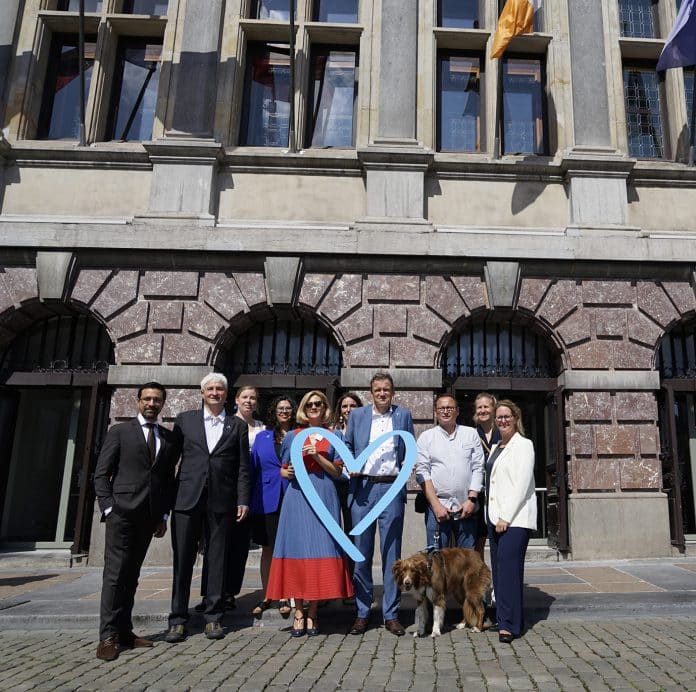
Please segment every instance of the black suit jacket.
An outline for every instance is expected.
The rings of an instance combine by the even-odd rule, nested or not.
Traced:
[[[177,416],[174,430],[183,437],[183,451],[177,481],[177,490],[174,508],[178,511],[189,511],[197,505],[207,480],[208,486],[208,507],[215,512],[236,512],[238,504],[248,506],[250,493],[248,428],[246,423],[236,416],[226,415],[222,435],[216,447],[210,453],[207,445],[204,422],[204,409],[182,412]]]
[[[175,485],[175,467],[181,452],[180,434],[158,425],[160,447],[154,464],[150,464],[150,453],[138,418],[113,426],[108,432],[99,455],[94,476],[94,486],[104,521],[104,511],[111,507],[113,512],[123,515],[141,508],[143,504],[149,501],[151,518],[159,522],[173,505]]]

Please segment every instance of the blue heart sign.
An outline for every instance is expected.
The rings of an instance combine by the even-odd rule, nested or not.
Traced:
[[[415,465],[417,454],[416,440],[410,432],[395,430],[387,432],[369,444],[356,459],[342,440],[332,432],[320,427],[312,427],[299,431],[292,441],[290,454],[295,476],[308,503],[326,529],[351,559],[356,562],[361,562],[366,559],[351,541],[326,507],[311,482],[303,460],[302,448],[306,439],[312,434],[326,438],[332,446],[348,471],[352,473],[360,472],[371,455],[385,442],[393,437],[401,437],[405,446],[405,456],[399,474],[388,490],[369,512],[351,531],[350,535],[360,535],[369,527],[398,495],[407,482]]]

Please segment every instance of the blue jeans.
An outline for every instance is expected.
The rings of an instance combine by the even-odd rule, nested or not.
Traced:
[[[474,548],[475,546],[477,531],[477,518],[474,516],[468,519],[449,520],[438,523],[431,508],[427,507],[425,515],[426,535],[427,545],[437,548],[446,548],[451,546],[461,548]],[[439,545],[435,545],[435,534],[439,526],[440,540]]]
[[[354,543],[366,559],[362,562],[356,563],[353,577],[357,610],[357,616],[361,618],[369,618],[373,594],[372,566],[376,529],[379,525],[380,545],[383,579],[383,596],[382,611],[385,620],[398,619],[398,611],[400,603],[400,595],[391,571],[394,561],[400,558],[404,518],[405,492],[401,492],[379,516],[377,522],[372,524],[361,534],[354,537]],[[359,522],[391,487],[390,484],[373,483],[362,478],[355,486],[351,508],[353,524],[355,527]]]

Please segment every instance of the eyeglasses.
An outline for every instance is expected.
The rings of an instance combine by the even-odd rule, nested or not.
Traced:
[[[511,415],[506,415],[504,416],[497,416],[495,417],[495,421],[505,422],[513,419],[515,417]]]
[[[320,408],[324,406],[324,403],[320,401],[309,401],[305,406],[305,408]]]
[[[280,408],[277,408],[276,411],[278,413],[292,413],[292,410],[294,410],[290,407],[284,407]]]
[[[450,407],[452,406],[448,407],[439,407],[435,410],[439,413],[443,413],[452,412],[456,410],[456,407]]]

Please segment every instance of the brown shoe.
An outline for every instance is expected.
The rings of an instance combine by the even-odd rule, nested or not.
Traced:
[[[216,640],[223,639],[225,635],[222,627],[220,623],[216,622],[210,622],[205,625],[204,633],[206,638]]]
[[[112,661],[118,658],[119,654],[119,643],[118,636],[114,635],[99,642],[96,653],[96,657],[101,660],[108,661]]]
[[[385,620],[384,627],[390,632],[396,636],[402,636],[406,633],[404,628],[397,619],[392,619],[390,620]]]
[[[153,641],[136,635],[132,632],[119,635],[119,644],[120,648],[125,649],[144,648],[153,646]]]
[[[360,635],[364,634],[367,630],[368,624],[368,619],[366,618],[357,617],[354,622],[351,629],[348,631],[352,635]]]

